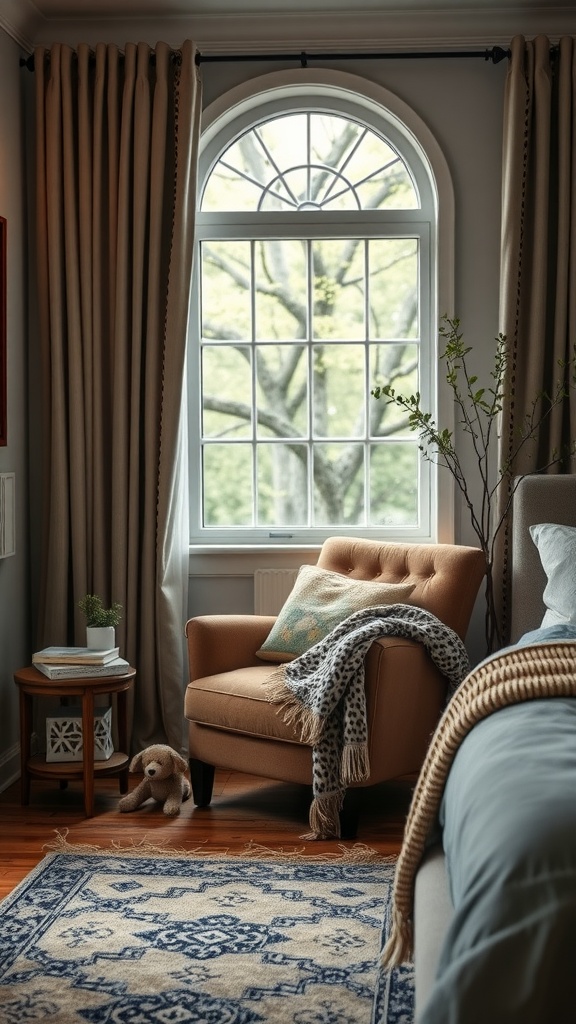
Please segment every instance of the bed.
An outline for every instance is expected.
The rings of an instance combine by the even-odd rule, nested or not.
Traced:
[[[528,476],[521,481],[515,494],[512,554],[512,632],[510,645],[474,668],[454,706],[448,709],[435,736],[412,803],[396,877],[396,919],[388,949],[388,962],[403,960],[414,949],[417,1024],[565,1024],[576,1020],[576,661],[576,476]]]

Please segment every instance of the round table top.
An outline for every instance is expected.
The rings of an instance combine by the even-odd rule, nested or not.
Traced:
[[[49,678],[33,666],[28,666],[14,671],[14,681],[24,692],[44,693],[48,695],[71,694],[77,695],[90,690],[96,693],[108,693],[117,692],[128,689],[132,684],[137,671],[130,666],[124,674],[107,676],[103,675],[95,676],[79,675],[78,677],[61,679]]]

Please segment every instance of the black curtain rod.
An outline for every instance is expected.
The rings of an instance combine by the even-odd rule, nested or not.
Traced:
[[[197,66],[204,63],[251,62],[290,62],[294,61],[299,62],[302,68],[308,67],[308,61],[341,60],[430,59],[481,58],[495,65],[510,57],[510,50],[496,46],[489,49],[466,51],[425,51],[407,52],[403,51],[349,52],[325,52],[315,53],[304,51],[297,53],[215,54],[207,54],[197,53],[195,59]],[[34,71],[34,58],[31,54],[28,58],[20,58],[20,66]]]
[[[295,61],[300,62],[302,67],[307,67],[309,61],[335,60],[360,60],[405,59],[481,58],[496,64],[510,56],[510,50],[496,46],[489,49],[470,51],[431,51],[415,52],[393,51],[384,52],[380,51],[372,52],[332,52],[310,53],[306,51],[295,53],[242,54],[237,55],[225,54],[206,54],[196,53],[196,64],[224,62],[271,61]]]

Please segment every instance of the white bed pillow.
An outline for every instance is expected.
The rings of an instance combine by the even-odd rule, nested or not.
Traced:
[[[558,524],[542,523],[530,527],[530,534],[538,550],[542,566],[547,577],[547,582],[543,597],[546,611],[541,624],[542,628],[567,623],[576,623],[576,528]]]

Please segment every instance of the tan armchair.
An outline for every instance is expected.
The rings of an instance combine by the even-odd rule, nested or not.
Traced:
[[[264,683],[276,666],[260,660],[255,653],[266,639],[275,620],[273,616],[247,615],[199,615],[186,623],[190,681],[185,694],[185,716],[189,722],[189,751],[194,803],[201,808],[210,804],[215,766],[278,780],[309,785],[312,780],[312,748],[301,743],[293,727],[285,724],[277,706],[267,700]],[[365,679],[369,741],[370,777],[360,785],[369,785],[418,772],[445,702],[446,681],[422,645],[411,640],[387,636],[372,643],[365,658]],[[400,544],[333,536],[323,544],[317,565],[354,579],[415,584],[409,602],[431,612],[464,639],[486,564],[480,549],[458,545]]]

